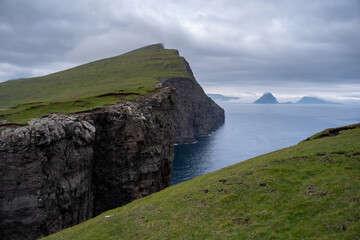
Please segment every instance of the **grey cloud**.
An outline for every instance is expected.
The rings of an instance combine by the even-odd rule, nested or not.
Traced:
[[[253,84],[259,87],[270,85],[277,86],[301,83],[318,83],[322,86],[340,84],[356,84],[360,82],[360,20],[360,2],[356,0],[346,0],[288,1],[284,0],[268,1],[264,0],[244,1],[167,1],[160,4],[156,1],[117,1],[109,0],[51,1],[1,0],[0,5],[0,81],[12,78],[31,76],[39,72],[54,71],[101,58],[117,55],[148,44],[163,42],[166,47],[179,49],[181,54],[189,61],[198,80],[205,85],[244,85]]]

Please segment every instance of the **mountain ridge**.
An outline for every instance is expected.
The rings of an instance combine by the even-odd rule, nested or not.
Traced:
[[[69,100],[79,98],[92,97],[108,93],[120,91],[131,92],[137,93],[139,87],[153,89],[155,84],[161,79],[174,76],[193,77],[188,73],[183,70],[184,58],[180,56],[177,50],[171,49],[164,49],[161,44],[156,44],[144,47],[113,57],[94,61],[65,70],[43,76],[26,79],[13,80],[0,83],[0,108],[7,108],[12,107],[18,104],[24,104],[34,102]]]
[[[0,239],[32,239],[47,235],[81,222],[112,208],[117,207],[170,186],[175,142],[180,143],[193,142],[195,136],[209,133],[224,122],[224,110],[206,96],[202,88],[197,82],[187,61],[175,50],[164,49],[162,45],[157,44],[135,50],[113,58],[100,60],[42,77],[24,80],[16,80],[0,84],[0,102],[7,98],[9,109],[0,112]]]
[[[190,66],[184,57],[180,56],[178,50],[172,49],[165,49],[162,44],[154,44],[137,49],[121,55],[92,62],[41,77],[9,81],[4,83],[0,83],[0,108],[10,108],[0,112],[0,129],[10,125],[21,124],[25,125],[31,119],[45,117],[53,113],[62,114],[70,114],[89,111],[107,106],[120,101],[130,101],[142,96],[150,95],[158,88],[169,86],[177,88],[178,100],[175,128],[176,126],[176,143],[183,143],[195,142],[195,136],[205,135],[210,133],[223,123],[225,118],[224,110],[208,97],[196,80]]]

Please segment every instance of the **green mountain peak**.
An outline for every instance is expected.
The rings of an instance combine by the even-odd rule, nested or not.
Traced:
[[[8,120],[12,122],[24,123],[32,118],[39,117],[53,112],[66,113],[92,109],[107,104],[116,102],[116,99],[100,99],[106,101],[96,101],[92,98],[105,95],[112,93],[122,93],[138,95],[147,94],[155,89],[155,85],[161,79],[166,79],[172,77],[194,77],[184,68],[187,64],[184,58],[180,56],[178,51],[173,49],[165,49],[163,44],[154,44],[137,49],[121,55],[91,62],[66,70],[39,77],[7,81],[0,84],[0,109],[9,109],[9,111],[0,111],[0,120]],[[79,101],[83,103],[74,105],[74,101]],[[58,103],[67,103],[61,106]],[[37,108],[36,112],[33,108]]]

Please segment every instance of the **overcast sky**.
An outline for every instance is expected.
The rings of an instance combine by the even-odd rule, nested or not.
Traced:
[[[0,82],[10,79],[43,75],[102,58],[118,55],[149,44],[162,43],[168,48],[178,49],[189,62],[198,81],[207,92],[238,96],[244,99],[255,99],[263,93],[270,91],[281,100],[295,100],[304,95],[314,95],[338,101],[349,101],[360,100],[360,0],[240,0],[204,1],[184,0],[180,1],[90,0],[0,0]]]

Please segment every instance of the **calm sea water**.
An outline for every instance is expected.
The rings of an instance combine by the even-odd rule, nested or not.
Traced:
[[[360,105],[294,105],[262,105],[224,102],[217,103],[225,109],[226,118],[225,124],[208,136],[199,137],[196,144],[176,145],[172,177],[172,185],[177,184],[197,176],[214,171],[256,156],[296,144],[314,134],[327,128],[337,127],[360,122]]]

